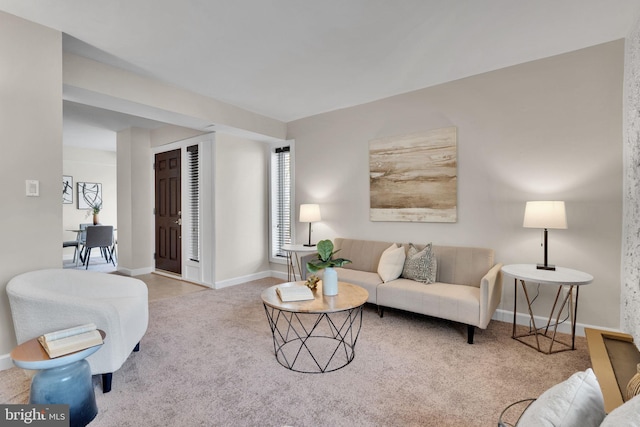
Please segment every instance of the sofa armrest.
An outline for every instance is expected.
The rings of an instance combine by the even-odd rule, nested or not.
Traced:
[[[502,264],[498,263],[492,267],[486,275],[481,279],[480,290],[480,319],[478,327],[485,329],[489,323],[495,311],[500,303],[502,295],[502,276],[501,272]]]

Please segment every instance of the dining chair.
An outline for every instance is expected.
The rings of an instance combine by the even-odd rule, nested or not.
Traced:
[[[91,250],[94,248],[100,248],[102,252],[107,254],[106,262],[112,262],[115,267],[114,259],[110,254],[110,249],[113,245],[113,226],[100,226],[102,225],[94,226],[94,225],[86,227],[85,255],[85,269],[87,269],[90,261]]]
[[[85,243],[86,241],[86,228],[93,225],[93,223],[80,223],[79,228],[80,232],[77,235],[77,239],[79,243],[79,260],[84,264],[86,253]]]
[[[77,268],[78,264],[78,261],[80,257],[79,255],[80,245],[79,240],[72,240],[70,241],[63,241],[63,248],[72,247],[74,247],[74,252],[73,261],[76,265]]]

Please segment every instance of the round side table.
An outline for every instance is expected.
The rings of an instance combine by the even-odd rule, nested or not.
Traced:
[[[514,264],[502,266],[502,272],[514,278],[514,312],[512,338],[517,340],[543,353],[549,354],[567,350],[575,350],[576,323],[579,291],[580,287],[589,284],[593,281],[593,276],[587,273],[567,268],[559,267],[554,270],[545,270],[539,269],[533,264]],[[545,327],[537,328],[535,321],[532,305],[533,301],[529,296],[525,282],[537,283],[546,286],[557,287],[555,299]],[[519,280],[526,299],[530,320],[534,330],[524,334],[516,335],[516,327],[518,282]],[[571,344],[565,343],[556,339],[557,328],[560,322],[560,316],[565,307],[568,307],[571,326]],[[540,344],[540,337],[550,339],[550,344],[548,350],[543,349]],[[521,339],[529,336],[535,336],[535,346]],[[551,337],[548,335],[554,314],[557,313]],[[568,288],[566,296],[560,299],[563,286]],[[564,347],[553,351],[553,346],[556,342]],[[556,312],[557,302],[561,303],[559,308]],[[540,332],[544,328],[544,333]]]
[[[287,264],[288,268],[287,279],[289,281],[294,281],[298,280],[296,277],[296,271],[295,267],[297,264],[298,270],[298,276],[302,281],[303,273],[302,275],[303,267],[300,263],[299,253],[305,254],[312,253],[317,251],[317,246],[306,246],[302,244],[282,244],[282,250],[286,252],[287,256]]]
[[[34,404],[69,404],[69,410],[70,426],[85,426],[94,419],[98,412],[89,363],[84,359],[100,349],[101,345],[96,346],[55,358],[50,358],[36,337],[19,345],[11,352],[10,356],[16,366],[24,369],[38,370],[32,380],[29,403]],[[100,330],[103,340],[106,336],[105,332]]]

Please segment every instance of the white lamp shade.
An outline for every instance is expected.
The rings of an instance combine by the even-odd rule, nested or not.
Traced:
[[[318,204],[301,204],[300,209],[299,222],[316,222],[321,220],[320,209]]]
[[[567,229],[567,221],[564,201],[529,201],[526,203],[523,227],[530,228],[563,229]]]

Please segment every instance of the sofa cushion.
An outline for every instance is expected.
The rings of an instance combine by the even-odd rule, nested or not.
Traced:
[[[379,273],[354,270],[343,268],[335,268],[338,275],[338,282],[345,282],[357,285],[362,287],[368,291],[369,295],[367,302],[377,304],[376,288],[383,282],[378,274]]]
[[[546,391],[534,402],[530,405],[519,420],[518,425],[529,426],[595,427],[600,425],[605,417],[603,396],[596,378],[591,368],[585,371],[575,373],[568,379],[554,386]]]
[[[381,284],[377,288],[377,302],[379,306],[390,307],[455,321],[471,325],[477,325],[480,318],[480,289],[475,287],[460,285],[454,285],[437,282],[428,285],[408,279],[402,278]]]
[[[430,243],[421,250],[418,250],[413,244],[409,244],[409,249],[407,253],[402,273],[402,277],[424,283],[434,283],[436,279],[436,269],[437,271],[436,259],[432,250],[432,244]]]
[[[610,413],[606,417],[600,427],[618,427],[622,426],[629,427],[640,427],[640,394],[615,409]]]
[[[436,281],[445,283],[458,284],[479,287],[483,277],[494,265],[494,252],[492,249],[482,248],[446,246],[440,246],[434,245],[433,248],[437,262],[437,272]]]
[[[377,269],[382,253],[394,242],[371,241],[341,238],[334,239],[334,250],[340,250],[337,256],[351,260],[353,263],[347,264],[342,268],[348,269],[364,271],[377,274]]]
[[[377,271],[384,283],[398,278],[402,273],[406,257],[404,247],[399,247],[394,243],[382,253],[379,263]]]

